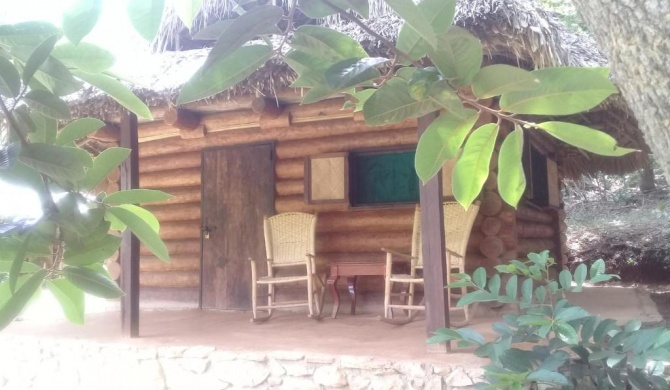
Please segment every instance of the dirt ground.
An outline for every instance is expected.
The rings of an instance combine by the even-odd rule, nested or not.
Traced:
[[[637,285],[648,290],[665,320],[666,326],[670,324],[670,192],[665,188],[645,194],[639,194],[621,199],[605,201],[596,199],[566,202],[566,210],[568,214],[568,242],[570,249],[570,264],[572,269],[582,262],[589,263],[600,258],[605,259],[609,272],[618,274],[621,278],[620,285]]]

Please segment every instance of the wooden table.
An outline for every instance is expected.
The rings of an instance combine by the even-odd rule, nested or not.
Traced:
[[[327,280],[327,284],[331,292],[333,298],[334,304],[332,312],[332,318],[336,318],[339,310],[340,298],[337,288],[337,282],[340,277],[347,277],[348,290],[351,298],[351,307],[350,311],[353,316],[355,314],[356,300],[356,280],[358,276],[384,276],[385,272],[385,262],[369,262],[343,261],[330,264],[330,274]]]

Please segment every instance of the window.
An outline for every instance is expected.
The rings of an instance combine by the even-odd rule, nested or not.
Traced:
[[[393,152],[366,152],[350,153],[349,163],[350,169],[350,200],[352,206],[399,203],[415,203],[419,201],[419,180],[415,172],[414,163],[415,151],[397,151]]]

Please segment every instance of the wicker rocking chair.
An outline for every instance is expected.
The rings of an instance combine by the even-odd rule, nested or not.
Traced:
[[[386,260],[385,283],[384,318],[379,319],[385,322],[398,325],[409,323],[415,318],[419,311],[425,311],[424,298],[418,304],[414,304],[416,284],[424,284],[423,275],[417,275],[417,270],[423,271],[423,259],[421,247],[421,228],[420,211],[418,206],[415,211],[412,240],[411,256],[383,249],[387,254]],[[447,280],[451,280],[451,271],[464,272],[466,249],[472,227],[479,210],[479,203],[471,205],[468,210],[464,210],[462,206],[456,202],[443,202],[445,239],[447,266]],[[448,288],[450,311],[464,311],[465,321],[450,324],[457,327],[467,325],[471,319],[473,310],[470,306],[460,307],[453,306],[452,298],[456,298],[466,294],[467,290],[464,286],[458,294],[454,293]],[[396,256],[410,260],[410,274],[392,274],[393,261]],[[393,309],[402,309],[407,312],[407,316],[403,318],[393,319]],[[393,293],[393,287],[395,283],[401,283],[406,285],[405,292]],[[401,304],[391,304],[391,296],[400,296],[405,302]]]
[[[310,318],[320,318],[325,288],[324,280],[317,275],[315,255],[315,231],[317,216],[303,213],[285,213],[264,218],[264,228],[267,262],[267,276],[258,276],[257,261],[251,259],[252,293],[252,322],[262,322],[268,320],[272,315],[273,309],[304,306],[308,307]],[[307,301],[275,302],[275,286],[279,284],[300,283],[307,282]],[[304,273],[292,276],[277,276],[276,272],[278,268],[297,268],[304,267]],[[259,296],[259,286],[267,285],[268,295]],[[267,296],[267,305],[258,305],[257,298]],[[268,315],[262,316],[258,315],[259,310],[266,310]]]

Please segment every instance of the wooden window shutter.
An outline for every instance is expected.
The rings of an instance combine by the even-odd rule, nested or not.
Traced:
[[[320,203],[349,203],[349,178],[348,155],[345,151],[340,153],[333,153],[311,156],[307,157],[305,163],[305,192],[306,202],[311,204]]]

